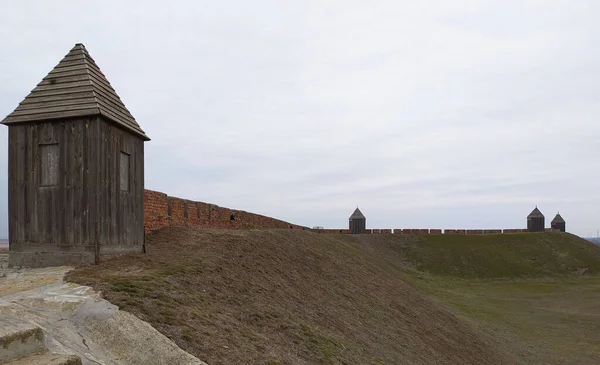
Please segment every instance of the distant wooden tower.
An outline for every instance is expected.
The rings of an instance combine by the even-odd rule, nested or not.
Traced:
[[[350,228],[352,234],[362,234],[365,232],[366,228],[366,218],[359,209],[358,206],[356,209],[350,217],[349,220],[349,230]]]
[[[557,230],[561,232],[566,232],[566,223],[565,221],[560,214],[559,212],[551,222],[551,227],[553,230]]]
[[[125,106],[82,44],[77,44],[2,123],[9,127],[9,217],[10,265],[36,267],[99,262],[101,255],[125,252],[139,252],[143,250],[144,232],[144,142],[149,139]]]
[[[544,216],[536,206],[534,210],[528,215],[527,220],[527,228],[529,232],[544,232],[545,230],[545,218]]]

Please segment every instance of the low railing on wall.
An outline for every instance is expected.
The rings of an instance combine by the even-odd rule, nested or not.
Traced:
[[[458,235],[472,235],[495,234],[525,233],[529,231],[526,229],[366,229],[364,234],[394,234],[417,235],[433,235],[437,234]],[[351,234],[351,231],[347,229],[312,229],[311,231],[316,233],[331,234]],[[547,227],[544,231],[548,232],[557,231]]]

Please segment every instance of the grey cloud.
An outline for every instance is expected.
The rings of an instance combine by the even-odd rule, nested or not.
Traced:
[[[384,228],[408,225],[416,227],[471,228],[522,226],[534,203],[542,205],[547,216],[560,209],[573,233],[585,234],[598,228],[600,199],[596,193],[600,169],[596,161],[600,128],[597,122],[600,112],[596,87],[600,80],[600,28],[595,21],[598,5],[590,1],[382,1],[368,5],[362,1],[248,2],[231,0],[218,2],[156,1],[52,2],[29,0],[4,5],[0,18],[0,33],[20,35],[0,39],[0,114],[8,114],[76,42],[83,42],[152,141],[146,145],[146,187],[181,196],[261,213],[307,225],[345,227],[349,215],[358,203],[372,226]],[[0,150],[0,173],[6,174],[6,148]],[[6,204],[0,199],[0,221],[6,221]],[[7,132],[0,132],[4,146]],[[7,231],[0,223],[0,236]]]

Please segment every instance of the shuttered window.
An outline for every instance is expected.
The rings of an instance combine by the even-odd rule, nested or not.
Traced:
[[[58,186],[59,174],[59,148],[58,144],[44,144],[39,146],[40,148],[40,186],[45,187]]]
[[[121,151],[120,158],[120,191],[129,191],[130,185],[130,155]]]

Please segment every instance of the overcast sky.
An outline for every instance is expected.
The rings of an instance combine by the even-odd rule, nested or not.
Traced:
[[[220,1],[45,1],[19,0],[0,4],[0,119],[9,114],[78,41],[83,43],[151,140],[146,145],[146,187],[176,196],[267,215],[308,226],[347,227],[349,214],[359,205],[371,228],[525,228],[527,215],[537,204],[549,223],[559,209],[572,233],[587,235],[600,228],[600,91],[600,2],[595,0],[485,1],[452,0],[406,1],[323,0],[315,1],[238,0]],[[7,236],[7,127],[0,127],[0,236]]]

